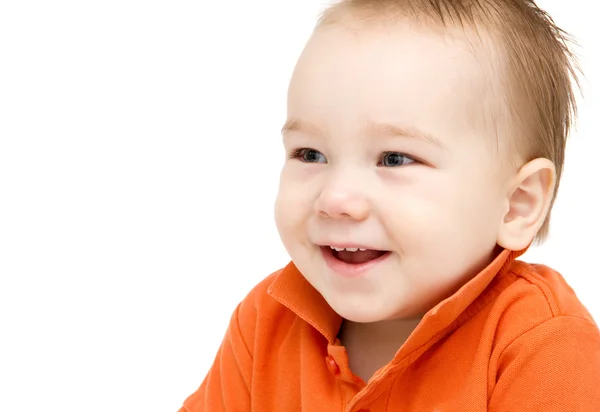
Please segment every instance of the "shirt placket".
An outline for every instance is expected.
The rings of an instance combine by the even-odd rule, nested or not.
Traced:
[[[378,412],[369,410],[369,405],[378,397],[382,394],[382,388],[381,383],[372,383],[367,385],[364,380],[354,374],[351,369],[349,363],[349,359],[345,347],[341,345],[340,341],[336,339],[335,344],[329,344],[327,348],[327,355],[325,358],[325,363],[329,371],[335,378],[340,386],[342,394],[344,407],[344,412]]]

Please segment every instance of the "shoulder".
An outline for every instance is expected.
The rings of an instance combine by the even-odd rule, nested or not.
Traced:
[[[595,323],[590,313],[582,303],[575,292],[560,273],[549,267],[541,264],[532,264],[516,260],[511,267],[510,272],[516,279],[511,288],[522,293],[526,291],[530,292],[532,304],[543,306],[551,317],[566,316],[571,316],[580,318]]]
[[[499,349],[504,348],[518,338],[536,330],[544,330],[543,325],[562,325],[566,328],[574,327],[575,333],[579,327],[583,334],[592,331],[600,336],[597,325],[591,314],[579,299],[576,293],[569,285],[560,273],[547,266],[539,264],[532,264],[517,260],[513,262],[508,272],[504,275],[506,279],[502,282],[506,285],[496,299],[492,312],[496,318],[496,342]]]
[[[600,377],[600,332],[593,318],[561,275],[547,266],[515,261],[509,271],[503,274],[501,281],[504,285],[490,312],[495,326],[493,333],[494,344],[489,362],[491,380],[489,384],[489,411],[531,410],[592,411],[600,410],[600,392],[597,388]]]

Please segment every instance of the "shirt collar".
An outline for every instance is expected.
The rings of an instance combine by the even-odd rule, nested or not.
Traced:
[[[343,319],[332,309],[320,293],[307,281],[291,261],[275,278],[268,290],[270,295],[320,332],[331,344],[335,343]],[[527,248],[519,251],[502,250],[494,260],[484,269],[460,288],[457,292],[442,301],[426,313],[413,333],[419,337],[407,340],[405,350],[410,351],[420,344],[429,340],[437,333],[457,320],[462,313],[475,301],[498,274],[502,274],[508,271],[513,261],[527,251]]]

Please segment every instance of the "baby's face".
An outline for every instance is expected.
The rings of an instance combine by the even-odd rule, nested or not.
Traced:
[[[466,42],[408,26],[354,31],[335,25],[317,29],[300,58],[290,84],[287,121],[282,138],[288,157],[282,171],[276,207],[276,221],[283,243],[299,270],[342,317],[358,322],[418,317],[456,290],[491,261],[495,255],[499,226],[508,206],[507,194],[510,175],[494,150],[493,136],[482,131],[478,111],[489,93],[486,73]],[[330,246],[341,248],[359,248],[358,252],[333,250]]]

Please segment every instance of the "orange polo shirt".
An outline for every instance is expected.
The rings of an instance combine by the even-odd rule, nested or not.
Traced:
[[[475,412],[480,411],[525,412],[529,411],[600,412],[600,332],[592,317],[560,274],[542,265],[532,265],[514,259],[523,253],[504,250],[489,266],[452,295],[430,310],[398,351],[392,361],[382,368],[366,383],[351,372],[346,351],[336,336],[343,321],[292,264],[268,277],[252,290],[236,309],[213,365],[198,390],[185,400],[180,412],[290,412],[294,411],[325,412],[346,411]]]

